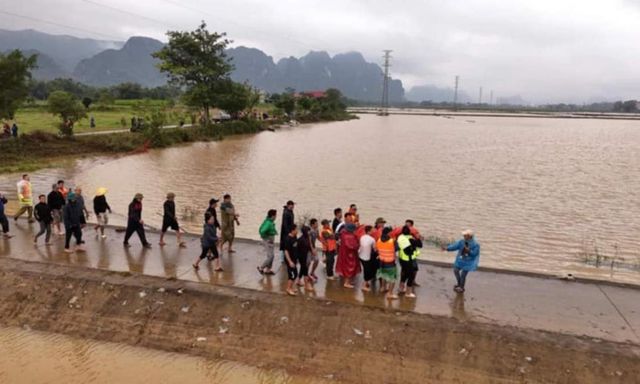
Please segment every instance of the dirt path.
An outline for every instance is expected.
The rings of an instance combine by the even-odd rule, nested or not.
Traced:
[[[332,378],[340,382],[367,383],[457,383],[547,382],[562,383],[634,383],[640,376],[640,347],[634,344],[609,342],[547,332],[524,330],[511,327],[460,321],[455,319],[302,297],[290,298],[282,295],[239,288],[215,286],[149,276],[5,259],[0,259],[0,326],[15,326],[209,357],[226,359],[264,368],[282,368],[292,373]],[[196,341],[203,336],[207,341]]]

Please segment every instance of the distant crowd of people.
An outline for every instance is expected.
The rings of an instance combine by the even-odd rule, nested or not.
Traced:
[[[8,123],[10,122],[4,121],[2,125],[3,126],[2,131],[2,133],[0,137],[4,139],[12,138],[17,138],[18,136],[18,131],[19,129],[17,123],[15,121],[11,124]]]
[[[378,217],[372,225],[361,224],[357,206],[353,203],[345,213],[341,208],[335,208],[333,220],[311,218],[308,224],[296,225],[294,211],[295,203],[289,200],[283,208],[279,239],[280,261],[285,265],[288,278],[286,293],[293,296],[297,295],[297,286],[311,292],[319,278],[316,273],[321,261],[324,265],[326,280],[333,280],[341,276],[345,288],[354,289],[355,277],[362,273],[362,291],[369,291],[376,288],[390,300],[398,299],[400,294],[407,298],[415,298],[416,277],[419,270],[418,258],[421,252],[424,238],[416,228],[413,220],[407,219],[402,227],[387,226],[384,218]],[[19,208],[14,217],[14,221],[26,213],[29,222],[38,221],[40,229],[34,236],[34,244],[44,235],[46,245],[51,245],[51,235],[65,236],[65,252],[84,251],[83,232],[90,214],[85,205],[81,187],[68,189],[63,179],[52,185],[49,195],[39,194],[37,204],[33,207],[33,193],[29,175],[25,174],[17,184]],[[235,226],[241,224],[230,195],[226,194],[222,199],[219,222],[217,212],[219,200],[212,197],[205,211],[200,253],[192,267],[197,270],[204,259],[215,262],[214,271],[223,272],[219,258],[226,243],[229,254],[234,253]],[[468,273],[477,269],[480,255],[480,246],[471,230],[465,230],[461,239],[442,247],[443,251],[457,251],[453,269],[456,279],[455,292],[464,293]],[[256,269],[263,276],[274,275],[276,227],[277,209],[270,209],[258,230],[265,251],[265,259]],[[130,248],[130,237],[136,232],[144,248],[152,248],[146,237],[142,209],[143,194],[137,192],[128,207],[126,228],[123,245]],[[176,213],[175,194],[169,192],[163,205],[163,217],[159,244],[164,247],[167,230],[175,230],[178,247],[186,247]],[[106,199],[107,188],[97,188],[93,201],[96,222],[93,226],[97,237],[106,238],[105,231],[112,210]],[[10,238],[9,223],[5,213],[6,197],[0,193],[0,222],[5,238]],[[75,249],[71,248],[71,239],[75,239]]]

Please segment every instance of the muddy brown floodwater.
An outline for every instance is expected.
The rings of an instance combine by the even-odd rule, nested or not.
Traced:
[[[362,221],[368,223],[383,215],[393,225],[412,217],[425,235],[452,239],[467,227],[475,229],[483,248],[481,265],[558,274],[566,273],[627,282],[640,282],[640,256],[637,235],[640,228],[640,122],[634,121],[500,117],[377,116],[362,115],[360,120],[310,125],[207,143],[199,143],[131,156],[82,161],[63,169],[46,170],[33,175],[37,193],[47,192],[51,183],[60,177],[84,187],[90,197],[98,186],[109,188],[108,197],[115,211],[122,215],[133,195],[139,191],[145,194],[145,220],[156,227],[160,225],[163,198],[168,191],[176,192],[178,209],[186,226],[193,231],[200,231],[202,213],[210,197],[232,193],[241,223],[236,232],[241,237],[257,238],[258,227],[268,208],[280,209],[286,200],[295,199],[297,216],[330,218],[334,207],[346,207],[353,202],[359,204]],[[0,189],[14,194],[18,174],[0,177]],[[423,251],[423,257],[434,260],[451,260],[431,246]],[[601,258],[600,268],[592,266],[598,254]],[[112,215],[115,223],[122,216]]]
[[[27,330],[13,327],[0,327],[0,376],[0,382],[18,384],[76,384],[91,383],[95,384],[126,383],[131,384],[166,383],[213,384],[232,383],[255,384],[320,384],[326,382],[322,380],[294,376],[279,370],[260,369],[234,362],[208,359],[181,354],[130,346],[122,344],[75,338],[59,334]]]

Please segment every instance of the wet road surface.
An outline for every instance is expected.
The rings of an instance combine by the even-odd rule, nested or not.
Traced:
[[[459,320],[486,322],[640,344],[640,289],[592,283],[569,282],[556,279],[480,271],[471,273],[468,278],[466,294],[460,295],[452,291],[455,280],[449,268],[421,264],[417,280],[422,285],[416,290],[417,299],[402,298],[389,302],[379,292],[361,292],[359,280],[355,289],[345,289],[339,281],[327,281],[324,277],[323,264],[320,264],[315,292],[300,291],[299,297],[291,298],[292,303],[304,296],[455,318]],[[204,261],[196,272],[191,265],[200,253],[200,241],[198,236],[184,236],[188,248],[178,248],[173,233],[166,236],[167,246],[158,246],[159,234],[147,230],[147,236],[154,248],[144,250],[135,234],[131,241],[132,247],[127,249],[122,244],[124,233],[108,228],[106,240],[96,235],[91,224],[84,230],[86,252],[64,253],[64,237],[53,236],[52,246],[45,246],[43,237],[36,246],[33,242],[33,234],[37,232],[38,224],[28,224],[25,219],[15,222],[11,220],[11,231],[14,237],[8,240],[0,238],[0,256],[30,261],[71,265],[80,267],[129,272],[199,282],[205,284],[233,286],[284,294],[287,279],[286,272],[277,255],[274,267],[277,271],[274,276],[262,276],[255,270],[264,258],[263,250],[259,243],[247,240],[237,240],[234,246],[236,252],[230,255],[226,250],[222,256],[223,272],[216,272]]]

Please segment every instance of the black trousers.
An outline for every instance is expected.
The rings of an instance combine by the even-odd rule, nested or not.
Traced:
[[[304,254],[300,254],[296,257],[300,265],[300,269],[298,275],[299,278],[308,277],[308,270],[307,255],[305,251]]]
[[[335,249],[334,251],[327,251],[325,252],[326,262],[326,273],[328,277],[330,277],[334,276],[334,268],[336,253]]]
[[[216,260],[219,256],[218,250],[216,245],[214,245],[210,247],[206,246],[202,246],[202,251],[200,255],[200,260],[207,258],[207,255],[210,250],[212,254],[211,260]]]
[[[371,259],[367,261],[360,259],[363,269],[363,275],[364,281],[370,281],[375,279],[376,274],[378,267],[378,260],[373,258],[371,258]]]
[[[128,223],[124,240],[125,245],[127,243],[134,232],[137,233],[143,245],[147,245],[148,243],[145,235],[144,226],[138,222],[129,220]]]
[[[401,270],[401,283],[405,283],[409,287],[413,287],[415,279],[418,269],[417,260],[406,261],[404,260],[400,260]]]
[[[74,227],[65,228],[65,249],[68,249],[70,246],[70,241],[73,235],[74,239],[75,238],[77,246],[82,244],[82,230],[80,226],[72,226]]]
[[[9,223],[7,218],[6,215],[2,214],[1,216],[0,214],[0,224],[4,233],[8,233],[9,231]]]

